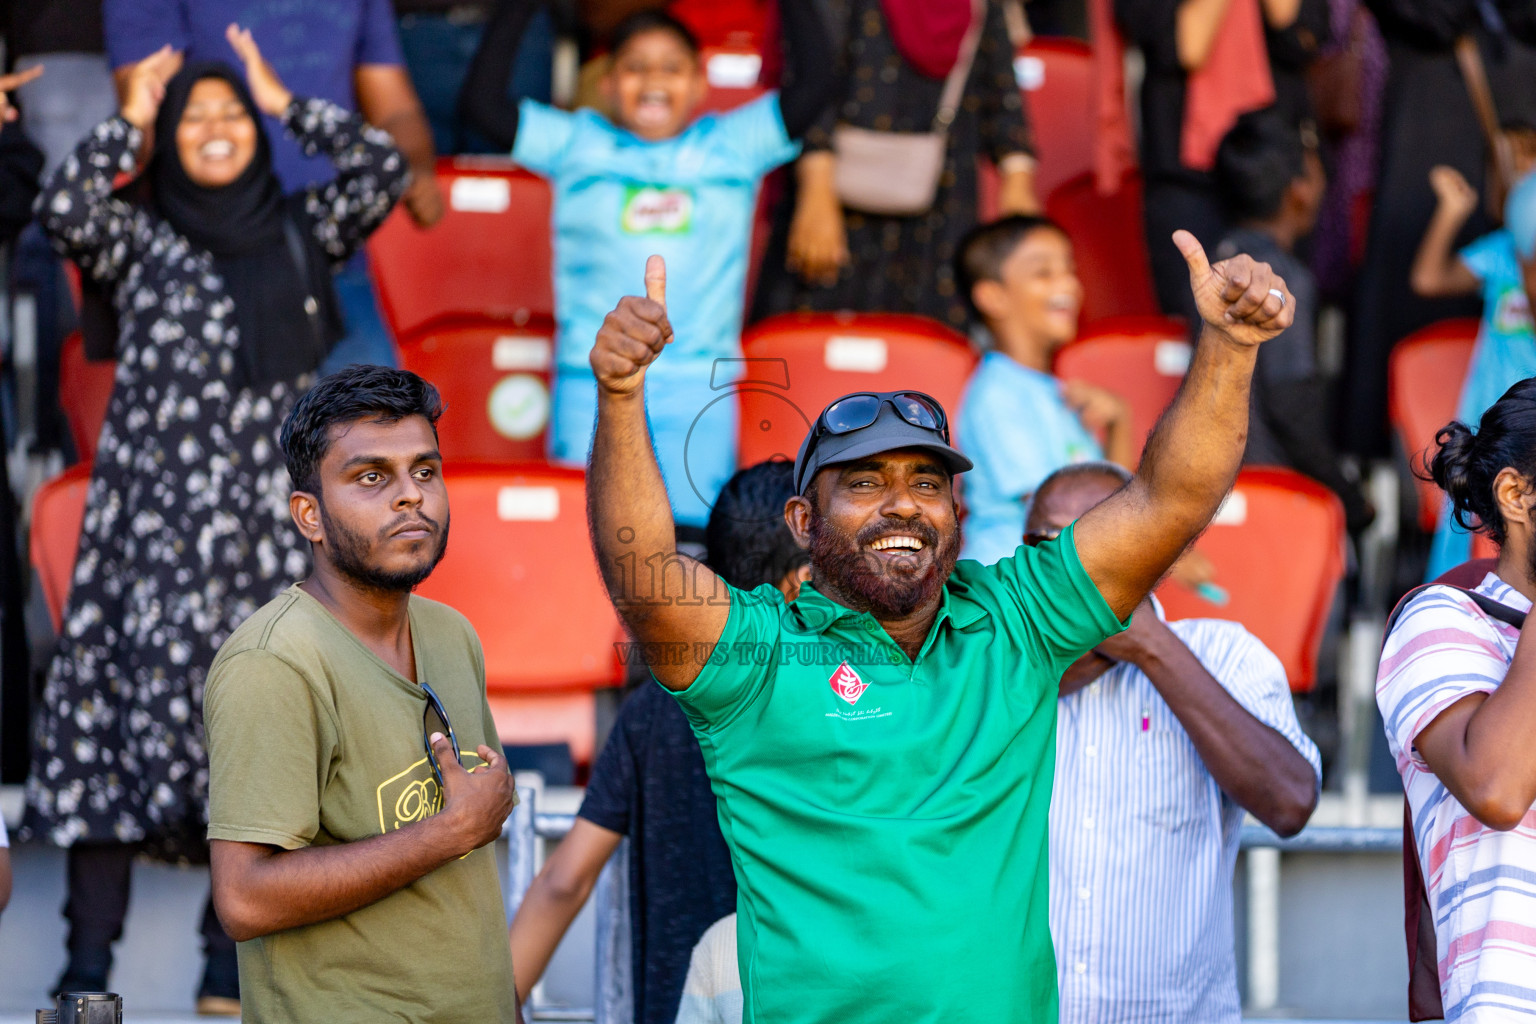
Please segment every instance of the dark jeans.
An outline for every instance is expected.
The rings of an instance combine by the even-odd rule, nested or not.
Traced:
[[[399,18],[400,39],[405,62],[431,126],[436,149],[441,154],[498,152],[493,146],[463,125],[457,114],[458,95],[485,26],[483,20],[459,20],[448,14],[412,13]],[[507,95],[548,102],[550,97],[554,40],[553,24],[548,11],[542,8],[530,21],[519,48]]]
[[[66,944],[70,961],[59,983],[60,990],[106,990],[112,962],[112,945],[121,937],[128,909],[132,864],[138,849],[137,844],[107,843],[77,843],[68,850],[67,897],[63,913],[70,926]],[[199,994],[238,997],[238,972],[236,964],[236,945],[216,919],[211,892],[200,924],[207,964]]]

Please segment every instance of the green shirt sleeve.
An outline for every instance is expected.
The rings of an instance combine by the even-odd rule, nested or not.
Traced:
[[[322,705],[306,679],[279,656],[255,648],[219,659],[210,673],[205,698],[205,727],[210,767],[209,839],[268,844],[291,850],[311,845],[320,830],[320,801],[331,766],[338,753],[338,734],[332,710]]]
[[[743,591],[727,585],[730,598],[728,618],[719,640],[713,645],[703,644],[685,655],[704,662],[701,672],[685,690],[672,692],[695,725],[716,728],[729,724],[766,692],[779,654],[782,614],[785,604],[782,593],[773,585],[764,585],[751,591]]]
[[[1081,563],[1075,545],[1075,522],[1058,539],[1033,546],[1020,546],[1011,557],[1002,559],[993,567],[1006,591],[1014,598],[1025,621],[1033,628],[1045,650],[1064,667],[1105,639],[1125,629],[1130,620],[1119,622]]]

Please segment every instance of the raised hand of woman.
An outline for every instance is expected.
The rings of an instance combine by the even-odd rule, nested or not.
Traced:
[[[152,128],[169,81],[182,66],[183,54],[167,44],[132,66],[128,76],[120,113],[122,117],[135,127],[146,133]]]
[[[232,23],[226,30],[226,37],[245,67],[246,76],[253,100],[262,112],[274,117],[280,116],[292,102],[293,96],[263,57],[250,31]]]

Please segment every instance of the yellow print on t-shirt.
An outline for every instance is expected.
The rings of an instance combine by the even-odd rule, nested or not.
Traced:
[[[427,757],[423,756],[420,760],[380,784],[377,789],[377,802],[381,834],[396,830],[408,824],[426,819],[441,811],[442,794]],[[468,772],[484,764],[476,752],[460,750],[460,762]]]

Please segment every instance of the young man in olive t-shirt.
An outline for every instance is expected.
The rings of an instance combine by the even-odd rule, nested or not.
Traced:
[[[821,411],[800,449],[785,523],[811,555],[812,578],[791,606],[772,590],[738,591],[675,551],[675,533],[645,417],[645,371],[672,339],[661,258],[647,263],[645,298],[625,297],[606,319],[590,355],[600,395],[588,480],[589,515],[597,560],[618,609],[651,660],[652,673],[681,702],[699,740],[738,881],[738,943],[745,1024],[990,1021],[1056,1024],[1058,994],[1047,916],[1046,855],[1058,679],[1066,665],[1116,631],[1214,513],[1240,466],[1256,348],[1290,324],[1293,299],[1268,267],[1241,256],[1212,267],[1192,234],[1175,233],[1205,326],[1182,389],[1149,442],[1136,478],[1053,540],[989,565],[956,559],[961,545],[953,478],[971,463],[951,446],[946,414],[933,398],[911,390],[847,394]],[[693,577],[681,592],[674,564]]]
[[[435,389],[412,373],[361,365],[324,378],[299,401],[282,428],[282,444],[296,489],[289,500],[294,522],[313,547],[314,573],[257,612],[225,642],[210,672],[204,701],[211,774],[210,821],[213,897],[221,920],[238,944],[243,1017],[251,1022],[512,1022],[519,1019],[493,842],[517,799],[486,700],[482,651],[470,624],[454,610],[409,593],[436,566],[446,546],[449,517],[434,426],[442,407]]]

